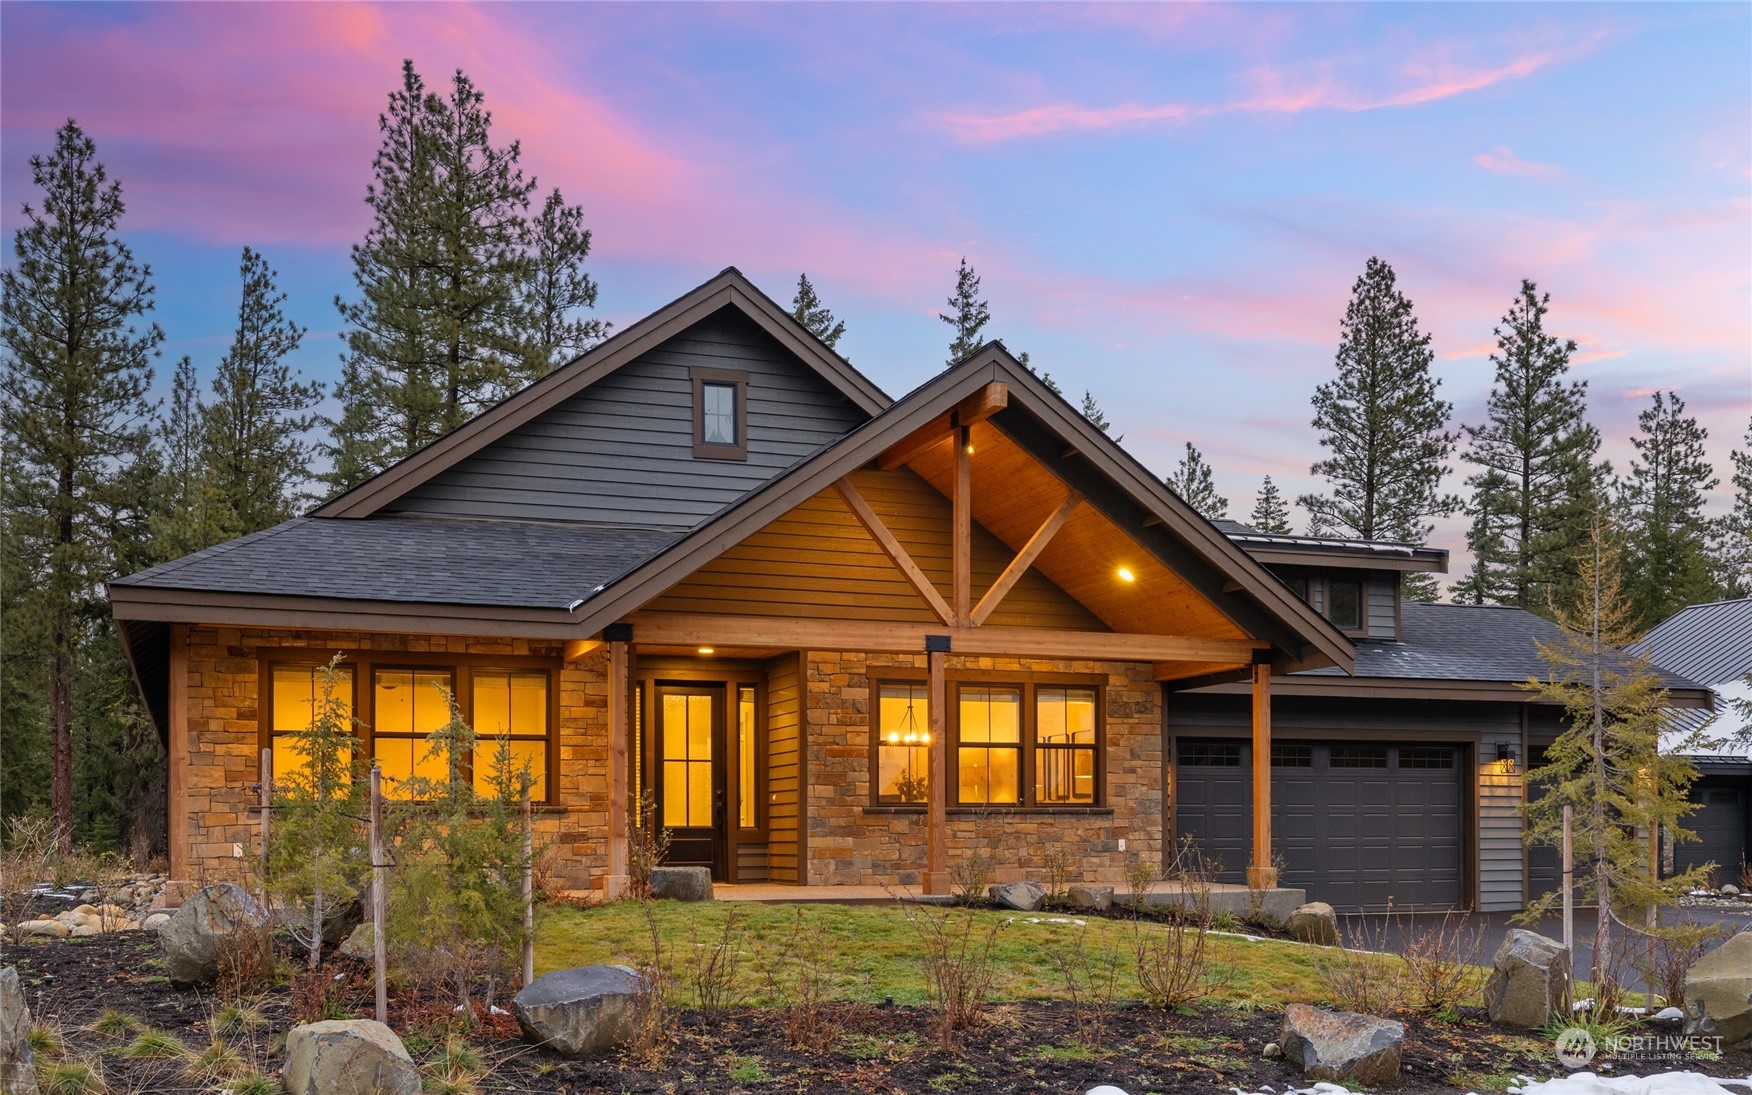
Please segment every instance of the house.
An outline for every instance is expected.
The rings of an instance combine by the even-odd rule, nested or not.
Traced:
[[[108,595],[138,681],[168,744],[170,865],[175,878],[224,876],[253,843],[260,773],[297,762],[284,736],[309,724],[318,666],[340,652],[363,749],[396,785],[421,767],[420,739],[444,719],[443,686],[482,736],[503,737],[536,774],[537,825],[567,883],[617,894],[626,884],[629,833],[643,823],[672,830],[671,862],[709,866],[718,880],[809,885],[886,884],[946,893],[954,864],[982,855],[1003,879],[1038,872],[1050,853],[1063,853],[1073,880],[1122,883],[1133,859],[1163,863],[1182,833],[1220,850],[1228,876],[1272,887],[1279,865],[1341,904],[1367,904],[1416,884],[1420,902],[1498,906],[1522,898],[1514,767],[1544,726],[1512,683],[1530,672],[1524,652],[1490,662],[1506,610],[1450,610],[1399,603],[1398,575],[1446,564],[1425,549],[1258,536],[1207,522],[997,344],[988,345],[899,399],[890,399],[732,268],[307,516],[110,583]]]
[[[1691,753],[1701,775],[1691,790],[1697,808],[1683,823],[1698,835],[1696,840],[1670,846],[1671,867],[1681,870],[1714,862],[1719,882],[1741,884],[1743,868],[1752,860],[1748,837],[1752,832],[1752,742],[1734,739],[1742,720],[1722,699],[1752,700],[1748,677],[1752,672],[1752,597],[1689,606],[1650,630],[1635,648],[1664,670],[1704,684],[1717,694],[1717,722],[1707,723],[1707,711],[1687,712],[1675,730],[1679,737],[1701,728],[1712,743]]]

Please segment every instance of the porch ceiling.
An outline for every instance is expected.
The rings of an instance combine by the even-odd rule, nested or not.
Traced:
[[[1093,505],[1081,504],[1036,560],[1033,566],[1116,632],[1238,639],[1249,637],[1238,625]],[[1014,551],[1019,551],[1064,500],[1071,487],[989,422],[980,422],[969,428],[973,451],[970,463],[972,518]],[[909,461],[907,465],[946,497],[952,496],[954,458],[950,434]],[[1133,582],[1123,581],[1117,574],[1122,566],[1136,576]]]

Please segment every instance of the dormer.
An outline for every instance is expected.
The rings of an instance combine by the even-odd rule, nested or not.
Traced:
[[[1447,573],[1449,558],[1447,550],[1406,544],[1266,533],[1236,521],[1215,522],[1228,538],[1274,574],[1307,603],[1355,641],[1393,641],[1399,639],[1403,574],[1424,572]]]

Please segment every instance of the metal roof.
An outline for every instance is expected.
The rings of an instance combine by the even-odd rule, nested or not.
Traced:
[[[111,585],[180,590],[446,604],[568,609],[619,574],[664,549],[680,537],[676,531],[493,520],[381,516],[368,520],[302,517],[117,580]]]
[[[1430,548],[1414,544],[1386,541],[1373,541],[1336,537],[1320,537],[1266,532],[1240,522],[1228,519],[1218,519],[1213,522],[1226,536],[1251,551],[1266,547],[1295,552],[1369,555],[1408,559],[1418,558],[1439,559],[1445,562],[1448,554],[1444,549]]]
[[[1713,688],[1718,695],[1716,717],[1712,724],[1708,712],[1693,711],[1675,712],[1675,723],[1670,741],[1679,742],[1700,731],[1713,741],[1700,747],[1690,746],[1687,751],[1698,757],[1720,762],[1737,761],[1743,765],[1752,755],[1752,738],[1733,739],[1741,724],[1735,708],[1723,701],[1729,698],[1752,699],[1752,689],[1745,684],[1748,673],[1752,673],[1752,597],[1688,606],[1649,631],[1632,649],[1647,655],[1654,664],[1668,671],[1682,674]]]

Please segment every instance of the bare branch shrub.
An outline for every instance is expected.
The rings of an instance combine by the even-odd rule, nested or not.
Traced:
[[[1042,866],[1045,888],[1044,905],[1048,907],[1061,907],[1066,903],[1068,896],[1067,886],[1068,858],[1062,846],[1055,845],[1047,850],[1042,856]]]
[[[1158,880],[1159,875],[1154,866],[1137,853],[1133,853],[1127,861],[1126,876],[1132,910],[1135,917],[1145,906],[1151,885]]]
[[[641,795],[639,806],[640,825],[635,827],[628,840],[628,897],[645,902],[653,897],[652,881],[654,868],[662,865],[668,854],[672,836],[671,831],[658,825],[654,791],[648,790]]]
[[[731,903],[716,940],[709,944],[699,942],[697,920],[691,921],[689,938],[691,949],[689,975],[699,1010],[710,1016],[718,1016],[741,1003],[742,994],[738,979],[743,957],[737,946],[736,930],[742,911]]]
[[[835,999],[833,991],[833,964],[819,933],[808,928],[803,907],[795,908],[794,928],[786,953],[762,964],[769,998],[781,1009],[782,1024],[787,1041],[793,1048],[812,1053],[822,1053],[832,1046],[847,1029],[858,1022],[866,1006],[860,1002]]]
[[[970,906],[986,902],[993,873],[993,864],[989,862],[981,851],[976,850],[952,865],[949,871],[952,890],[958,904]]]
[[[947,1048],[953,1046],[955,1033],[972,1028],[982,1020],[995,975],[992,954],[1002,921],[993,920],[982,930],[972,910],[945,910],[915,903],[902,904],[903,912],[923,946],[927,990],[935,1017],[939,1041]]]
[[[1388,1014],[1401,1010],[1406,1000],[1405,965],[1394,955],[1385,952],[1385,928],[1378,932],[1370,928],[1367,920],[1359,916],[1347,919],[1338,926],[1339,946],[1311,949],[1311,959],[1327,1000],[1346,1011],[1376,1015]]]
[[[637,970],[642,979],[634,1000],[634,1020],[632,1036],[627,1047],[629,1059],[654,1069],[662,1065],[670,1047],[667,994],[669,976],[659,918],[652,904],[646,901],[641,906],[650,942],[650,957],[638,965]]]
[[[1048,949],[1048,955],[1059,973],[1076,1022],[1078,1043],[1091,1050],[1099,1050],[1109,1022],[1117,1005],[1117,977],[1120,961],[1118,953],[1107,946],[1090,947],[1088,939],[1092,927],[1072,928],[1069,941]]]
[[[1668,1006],[1683,1008],[1685,1004],[1685,984],[1687,970],[1729,933],[1725,925],[1700,923],[1689,920],[1665,926],[1646,938],[1642,953],[1634,959],[1633,966],[1651,988],[1662,997]]]
[[[1216,917],[1211,908],[1209,880],[1189,864],[1181,870],[1178,880],[1184,888],[1183,901],[1177,913],[1177,923],[1165,926],[1148,923],[1135,915],[1131,923],[1133,956],[1140,985],[1151,1006],[1162,1009],[1177,1009],[1213,994],[1233,976],[1233,969],[1213,965],[1209,946]]]
[[[1414,921],[1407,922],[1400,951],[1404,967],[1406,1001],[1414,1010],[1428,1014],[1457,1015],[1459,1007],[1477,992],[1484,976],[1484,970],[1477,965],[1481,944],[1481,928],[1469,924],[1469,914],[1447,912],[1438,924],[1419,930]]]

